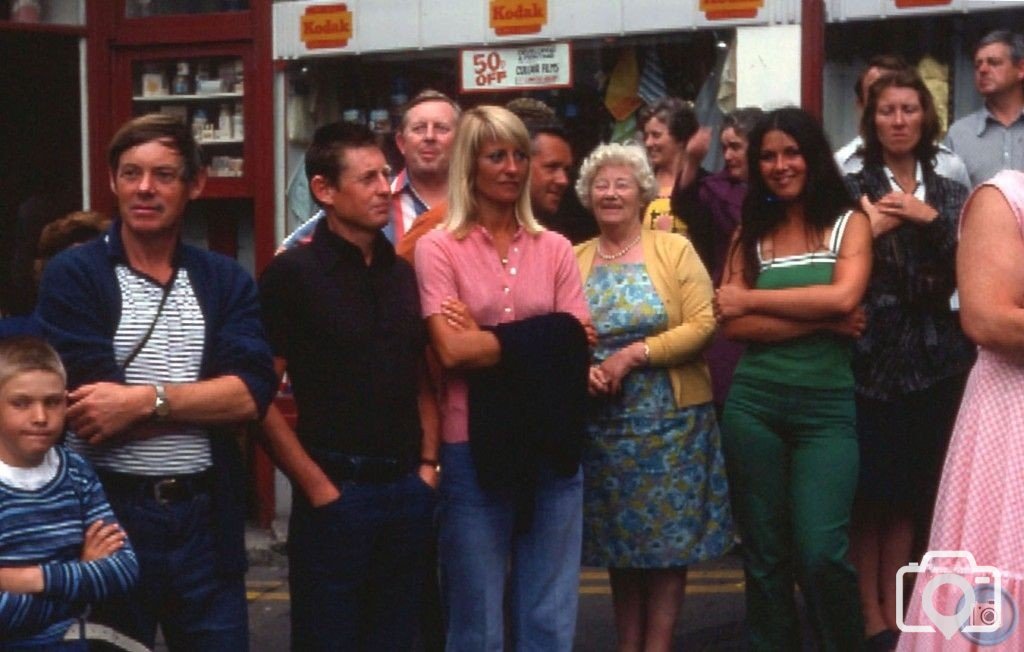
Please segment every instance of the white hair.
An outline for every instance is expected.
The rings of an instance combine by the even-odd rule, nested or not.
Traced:
[[[639,144],[628,142],[624,144],[614,143],[602,144],[595,148],[582,163],[575,189],[582,205],[588,209],[592,209],[590,193],[593,181],[600,169],[610,165],[623,165],[630,168],[639,187],[641,201],[645,205],[655,198],[658,192],[657,183],[645,151]]]

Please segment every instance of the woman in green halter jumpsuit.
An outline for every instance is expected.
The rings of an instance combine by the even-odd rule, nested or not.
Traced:
[[[854,383],[850,366],[851,342],[864,328],[864,316],[859,304],[868,280],[871,263],[871,228],[866,216],[854,208],[831,157],[831,149],[815,119],[797,108],[772,111],[751,133],[748,156],[750,188],[743,206],[741,226],[714,306],[728,338],[749,342],[736,370],[723,415],[723,441],[735,515],[742,536],[750,649],[759,650],[800,650],[800,627],[794,599],[794,581],[800,585],[818,650],[858,649],[864,641],[855,571],[847,560],[849,518],[857,480],[858,447],[855,431]]]

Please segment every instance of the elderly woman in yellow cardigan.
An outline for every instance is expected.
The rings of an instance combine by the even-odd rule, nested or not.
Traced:
[[[708,371],[702,355],[715,329],[710,278],[691,243],[684,236],[642,228],[641,211],[658,189],[644,151],[636,145],[607,144],[597,147],[584,162],[576,189],[583,204],[593,211],[601,235],[575,248],[598,340],[588,382],[595,399],[584,457],[584,564],[609,568],[620,649],[668,650],[683,597],[687,565],[723,555],[732,543],[732,524],[724,466]]]

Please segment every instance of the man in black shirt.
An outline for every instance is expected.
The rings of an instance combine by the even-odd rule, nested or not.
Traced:
[[[305,159],[311,194],[326,213],[308,245],[286,251],[275,258],[260,278],[260,298],[278,372],[289,371],[299,418],[294,432],[274,408],[264,421],[264,439],[272,457],[293,482],[294,493],[288,545],[291,591],[292,648],[317,649],[339,645],[361,650],[410,649],[416,629],[419,599],[436,500],[438,427],[437,408],[425,368],[426,338],[413,270],[395,251],[380,231],[388,221],[390,172],[373,133],[361,125],[335,123],[318,128]]]

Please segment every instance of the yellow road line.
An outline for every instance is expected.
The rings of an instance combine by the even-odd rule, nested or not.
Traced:
[[[743,574],[742,570],[736,569],[723,569],[725,570],[690,571],[687,576],[689,580],[718,579],[743,579]],[[584,581],[589,580],[607,580],[609,574],[604,570],[585,570],[580,572],[580,579]]]
[[[286,601],[290,600],[290,594],[285,591],[247,591],[247,601]]]
[[[744,585],[741,581],[733,583],[709,584],[687,584],[686,593],[695,595],[710,594],[736,594],[744,592]],[[246,593],[248,601],[287,601],[291,598],[287,591],[257,591],[251,590]],[[610,595],[611,591],[609,585],[584,585],[579,588],[580,595]]]
[[[687,585],[686,590],[686,594],[725,594],[742,593],[745,586],[741,583],[735,583],[733,584],[701,585]],[[578,592],[582,595],[611,595],[610,587],[606,586],[581,586]]]

